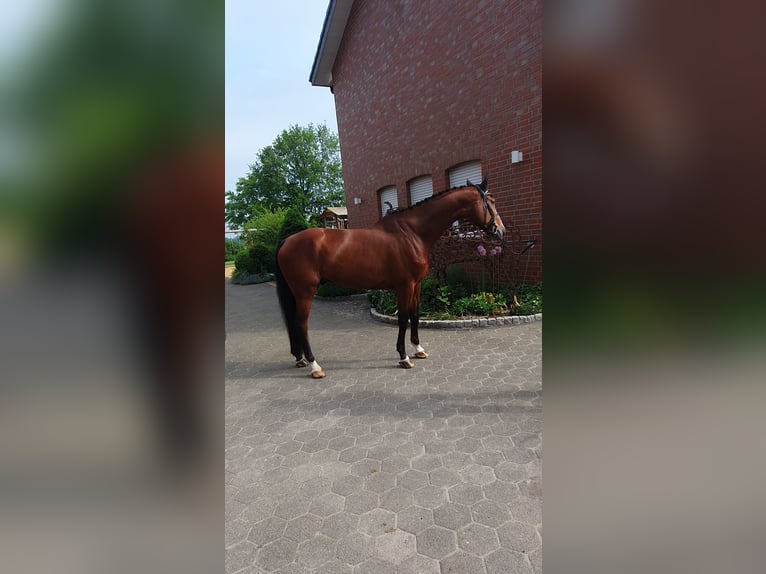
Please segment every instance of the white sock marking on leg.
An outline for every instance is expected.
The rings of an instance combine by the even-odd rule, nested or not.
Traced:
[[[416,353],[421,352],[425,352],[425,349],[419,344],[418,344],[414,346],[415,348]]]
[[[317,371],[321,371],[322,369],[319,364],[315,361],[314,361],[310,363],[312,373]]]

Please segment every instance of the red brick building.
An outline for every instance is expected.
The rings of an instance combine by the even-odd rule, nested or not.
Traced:
[[[540,1],[507,0],[503,1],[331,0],[310,77],[312,85],[329,87],[334,93],[350,228],[370,227],[387,211],[386,201],[401,208],[450,187],[465,184],[466,175],[476,182],[485,174],[505,223],[518,227],[520,239],[542,239],[542,9]],[[526,280],[531,283],[542,279],[541,248],[531,249]]]

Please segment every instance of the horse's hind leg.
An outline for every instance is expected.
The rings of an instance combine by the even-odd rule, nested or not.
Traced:
[[[407,355],[405,348],[405,339],[408,321],[410,314],[411,304],[413,292],[411,287],[397,291],[398,323],[399,328],[396,348],[400,356],[399,366],[403,368],[412,368],[414,365]]]
[[[325,377],[327,375],[316,361],[310,346],[308,336],[308,321],[313,297],[313,293],[310,296],[297,297],[296,316],[300,339],[302,344],[303,354],[311,369],[311,377],[316,379]]]
[[[296,320],[296,324],[291,327],[290,337],[291,347],[291,354],[293,354],[296,360],[296,367],[300,368],[308,366],[309,363],[304,359],[303,344],[303,338]]]

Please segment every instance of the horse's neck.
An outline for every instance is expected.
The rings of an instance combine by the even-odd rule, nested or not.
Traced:
[[[425,245],[429,247],[433,245],[453,222],[461,217],[472,200],[469,190],[461,189],[437,197],[408,214],[406,222],[415,234],[419,236]]]

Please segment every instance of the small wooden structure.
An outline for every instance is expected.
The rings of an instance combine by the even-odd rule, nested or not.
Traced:
[[[348,213],[346,207],[327,207],[320,217],[325,228],[344,229],[348,229]]]

